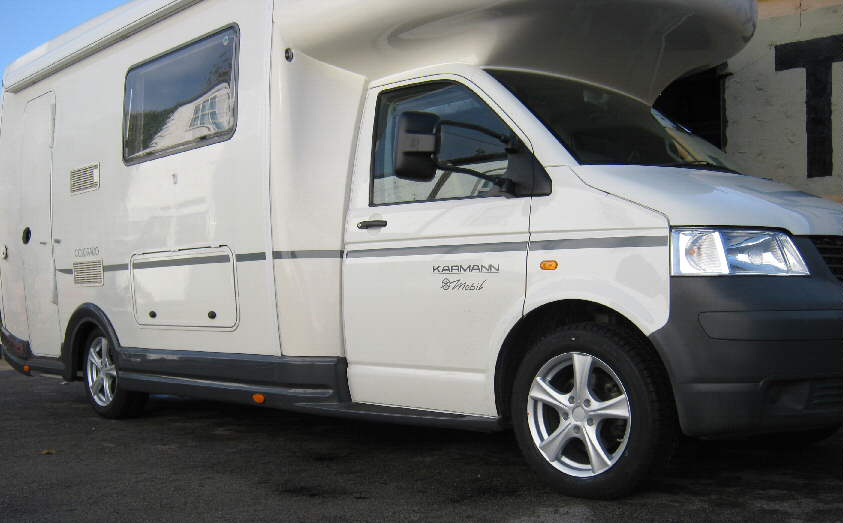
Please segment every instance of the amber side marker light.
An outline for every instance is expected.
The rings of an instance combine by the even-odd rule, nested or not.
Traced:
[[[252,399],[255,403],[260,404],[264,404],[266,399],[264,395],[259,393],[256,393],[252,395]]]
[[[543,270],[556,270],[558,267],[558,262],[555,260],[545,260],[540,263],[540,268]]]
[[[24,365],[23,367],[23,371],[27,373],[29,373],[31,371],[31,367],[28,365]]]

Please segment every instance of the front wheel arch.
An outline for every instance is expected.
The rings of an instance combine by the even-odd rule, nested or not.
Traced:
[[[661,365],[673,390],[669,371],[663,359],[650,340],[632,321],[619,312],[602,304],[591,301],[570,299],[545,304],[531,311],[519,320],[506,336],[497,357],[494,376],[494,388],[495,402],[498,414],[505,423],[510,422],[510,402],[513,385],[516,373],[529,348],[548,331],[569,325],[588,322],[610,326],[625,333],[652,353]]]
[[[652,352],[618,328],[591,322],[556,327],[546,332],[532,344],[517,373],[510,406],[516,438],[527,461],[538,474],[566,495],[611,500],[630,492],[638,483],[660,472],[669,461],[678,443],[679,433],[673,399],[663,370]],[[545,371],[565,357],[600,362],[597,366],[586,365],[585,369],[596,369],[616,382],[619,390],[609,396],[601,393],[597,373],[584,381],[577,372],[557,375],[562,381],[552,382],[553,376]],[[605,445],[619,436],[600,430],[601,419],[626,419],[622,446]],[[565,449],[577,451],[576,447],[565,446],[564,442],[576,439],[592,442],[583,446],[584,460],[568,454]],[[541,417],[541,412],[533,409],[536,402],[559,414],[554,418]],[[623,403],[616,405],[611,401],[615,397],[623,397]],[[618,405],[626,405],[625,414],[618,415]],[[600,450],[594,453],[584,450],[589,445]],[[604,464],[598,471],[595,464]],[[576,434],[568,434],[571,427]],[[593,454],[602,459],[592,459]]]

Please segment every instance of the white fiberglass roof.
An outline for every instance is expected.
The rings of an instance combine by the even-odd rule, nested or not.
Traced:
[[[372,79],[430,65],[457,62],[480,66],[528,69],[575,78],[621,91],[651,103],[670,82],[686,74],[724,62],[745,46],[755,31],[757,16],[756,0],[274,0],[284,46]],[[4,78],[5,89],[15,92],[201,0],[135,0],[86,23],[22,56],[7,69]]]
[[[47,76],[123,39],[136,32],[201,0],[134,0],[105,13],[45,43],[19,58],[7,68],[3,77],[3,84],[6,90],[15,92],[28,86]]]

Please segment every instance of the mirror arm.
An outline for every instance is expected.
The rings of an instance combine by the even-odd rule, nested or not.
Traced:
[[[447,120],[440,120],[434,130],[435,134],[440,135],[442,126],[452,126],[476,131],[496,139],[508,147],[512,146],[515,141],[515,136],[510,136],[502,135],[482,126],[471,124],[470,123]]]
[[[487,181],[500,188],[505,192],[511,194],[515,194],[515,184],[511,179],[487,175],[483,173],[469,169],[456,166],[448,162],[441,162],[437,160],[437,168],[441,170],[465,174]]]

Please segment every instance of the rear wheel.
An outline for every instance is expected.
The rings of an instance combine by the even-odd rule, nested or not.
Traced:
[[[89,402],[97,413],[107,418],[122,418],[135,416],[141,413],[145,404],[147,397],[145,393],[121,390],[119,386],[119,373],[114,345],[106,334],[97,328],[90,334],[85,343],[84,362],[84,381]]]
[[[653,471],[667,462],[673,453],[678,433],[670,390],[662,368],[651,352],[633,337],[607,326],[589,323],[562,328],[550,333],[536,342],[523,361],[515,378],[512,402],[512,419],[519,444],[527,460],[539,474],[565,494],[593,498],[613,498],[626,494]]]

